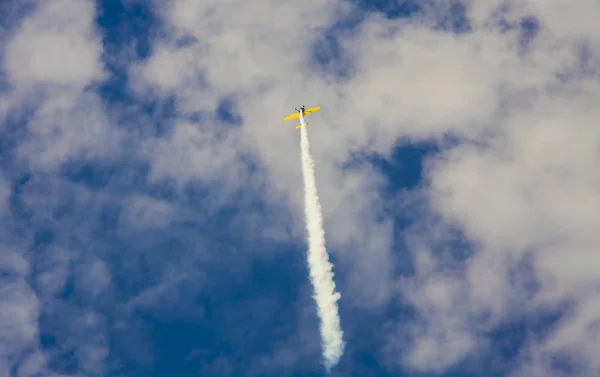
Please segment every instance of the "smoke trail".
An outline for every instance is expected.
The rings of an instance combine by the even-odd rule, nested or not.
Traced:
[[[308,262],[311,279],[314,289],[314,297],[317,304],[318,314],[321,321],[320,328],[325,366],[328,371],[338,362],[344,351],[343,333],[341,329],[337,303],[341,295],[335,291],[332,268],[325,245],[325,239],[321,207],[317,191],[314,170],[314,162],[310,152],[310,147],[304,118],[301,115],[301,150],[302,168],[305,190],[305,205],[306,227],[308,238]]]

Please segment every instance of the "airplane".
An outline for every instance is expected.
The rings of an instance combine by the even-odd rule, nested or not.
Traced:
[[[320,106],[314,107],[306,110],[304,105],[299,109],[295,108],[296,112],[296,113],[290,115],[285,117],[283,121],[299,118],[301,115],[303,119],[305,117],[304,116],[320,110]],[[301,124],[296,126],[296,130],[301,128]]]

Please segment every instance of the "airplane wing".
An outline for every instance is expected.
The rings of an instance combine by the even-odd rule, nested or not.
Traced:
[[[295,112],[297,113],[292,114],[288,116],[283,119],[285,121],[290,120],[296,118],[300,117],[299,116],[299,113]]]
[[[316,106],[318,107],[314,107],[306,110],[305,111],[304,113],[305,115],[310,114],[319,110],[320,110],[320,106]]]

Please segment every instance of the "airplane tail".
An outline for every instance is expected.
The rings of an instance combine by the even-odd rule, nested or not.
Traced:
[[[301,124],[300,124],[296,126],[296,129],[300,129],[301,128]],[[306,126],[307,125],[310,123],[306,122]]]

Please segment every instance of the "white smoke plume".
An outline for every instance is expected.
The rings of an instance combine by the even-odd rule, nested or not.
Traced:
[[[341,295],[335,291],[335,285],[333,279],[332,265],[329,260],[325,244],[325,238],[321,208],[316,186],[316,181],[314,171],[314,162],[310,152],[310,147],[304,118],[300,115],[301,127],[301,154],[305,193],[305,207],[306,227],[308,238],[308,262],[311,279],[314,289],[314,297],[317,305],[318,315],[321,321],[320,328],[325,366],[328,371],[337,364],[344,351],[343,333],[341,329],[337,302]]]

